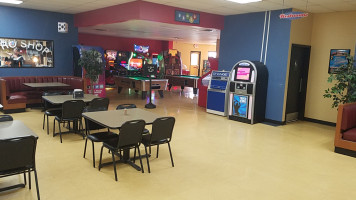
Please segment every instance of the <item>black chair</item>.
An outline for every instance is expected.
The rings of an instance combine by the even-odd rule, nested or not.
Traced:
[[[11,121],[13,121],[13,119],[11,115],[0,115],[0,122]]]
[[[59,126],[59,130],[60,140],[62,144],[62,135],[61,128],[60,124],[63,123],[68,122],[69,125],[72,121],[74,130],[78,129],[79,127],[79,131],[83,129],[82,120],[82,113],[85,106],[85,105],[84,101],[80,100],[68,100],[70,101],[65,101],[62,105],[62,110],[60,115],[55,116],[53,128],[53,137],[55,134],[55,121],[58,121]],[[84,136],[83,134],[83,138],[84,140]]]
[[[46,101],[44,101],[43,104],[44,108],[43,123],[43,130],[45,126],[45,122],[47,118],[47,134],[49,134],[49,116],[57,116],[61,114],[62,108],[61,110],[61,105],[54,105]],[[50,96],[61,95],[64,93],[59,91],[57,92],[45,92],[41,95],[44,96]]]
[[[174,126],[175,122],[175,118],[173,117],[161,117],[163,118],[158,118],[153,122],[152,129],[152,133],[147,135],[144,135],[142,139],[142,143],[145,147],[145,150],[148,168],[148,172],[150,173],[150,168],[147,150],[147,146],[148,147],[150,148],[150,152],[151,154],[151,146],[157,146],[157,153],[156,157],[158,158],[159,150],[159,145],[167,143],[168,145],[171,160],[172,166],[174,168],[174,164],[171,150],[170,143]]]
[[[94,142],[104,142],[108,140],[113,139],[118,137],[118,135],[112,132],[108,129],[105,131],[98,132],[94,133],[91,133],[92,130],[98,130],[105,129],[107,128],[90,120],[86,119],[85,120],[85,124],[86,136],[84,152],[83,158],[85,158],[86,154],[86,150],[88,138],[92,143],[93,161],[93,166],[95,169],[95,159]],[[94,108],[88,107],[86,108],[85,108],[83,112],[88,112],[105,111],[104,107]]]
[[[19,184],[0,189],[0,191],[4,191],[20,187],[24,187],[26,184],[26,177],[25,175],[28,171],[29,179],[29,189],[31,189],[31,177],[30,173],[33,171],[35,176],[35,180],[38,200],[40,199],[39,189],[38,182],[36,167],[35,162],[35,154],[36,150],[37,138],[33,136],[26,136],[28,137],[17,138],[5,140],[0,140],[0,178],[20,174],[24,174],[24,184]]]
[[[121,104],[117,106],[116,109],[117,110],[128,109],[137,108],[135,104]],[[145,128],[143,132],[143,134],[149,134],[149,130]]]
[[[121,151],[128,151],[133,148],[138,151],[141,167],[142,174],[144,172],[142,162],[141,156],[139,148],[142,138],[142,133],[145,125],[145,121],[143,120],[131,120],[133,121],[128,121],[123,124],[120,130],[120,132],[118,138],[103,142],[103,145],[101,149],[99,165],[99,170],[101,169],[101,165],[103,149],[104,147],[110,150],[112,155],[112,159],[114,168],[115,178],[116,182],[118,180],[117,177],[116,166],[115,155],[119,155],[121,160],[122,158]]]
[[[94,109],[100,108],[100,109],[102,108],[104,110],[108,110],[109,102],[109,98],[95,98],[89,103],[88,107]]]

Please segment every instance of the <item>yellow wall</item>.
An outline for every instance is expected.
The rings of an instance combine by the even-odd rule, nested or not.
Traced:
[[[197,48],[194,48],[193,44],[173,41],[173,49],[176,49],[181,52],[181,57],[183,64],[187,66],[188,69],[190,69],[190,52],[193,51],[200,51],[201,53],[201,57],[200,68],[202,71],[203,67],[203,60],[207,60],[208,58],[208,51],[216,51],[216,45],[211,45],[199,44],[198,43]],[[197,75],[197,73],[195,74],[190,74],[193,75]],[[201,73],[200,71],[200,75],[202,75]]]
[[[287,97],[288,84],[289,72],[290,62],[291,48],[292,44],[307,45],[311,46],[311,41],[313,22],[313,15],[309,13],[309,16],[305,18],[298,19],[291,22],[291,30],[290,37],[289,54],[288,61],[286,78],[285,91],[284,106],[283,113],[285,113]],[[283,117],[282,121],[286,120],[285,119],[285,115],[283,115]],[[293,11],[299,11],[301,10],[297,10],[293,9]]]
[[[308,82],[305,117],[331,122],[336,122],[337,114],[337,109],[331,109],[332,100],[323,98],[324,90],[332,86],[328,82],[327,84],[329,59],[330,49],[351,49],[351,54],[354,55],[356,40],[356,29],[354,25],[356,24],[356,11],[350,12],[341,12],[318,14],[314,14],[313,19],[313,24],[311,48],[311,55]]]

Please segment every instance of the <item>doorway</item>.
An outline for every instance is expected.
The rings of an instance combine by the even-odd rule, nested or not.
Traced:
[[[310,53],[311,47],[304,45],[292,44],[290,63],[289,76],[287,96],[286,109],[286,122],[289,122],[299,120],[304,120],[305,106],[306,97],[308,74],[309,69]]]
[[[190,54],[190,75],[195,76],[200,76],[200,68],[201,56],[201,52],[199,51],[191,51]]]

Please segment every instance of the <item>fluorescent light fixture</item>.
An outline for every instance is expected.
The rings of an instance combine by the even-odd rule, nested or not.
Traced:
[[[259,2],[263,0],[226,0],[229,1],[234,2],[242,4],[252,3],[255,2]]]
[[[23,2],[24,1],[16,0],[0,0],[0,3],[4,3],[15,4],[22,4]]]

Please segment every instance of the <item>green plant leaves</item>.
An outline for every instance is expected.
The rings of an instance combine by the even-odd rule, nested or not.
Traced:
[[[81,57],[78,62],[79,65],[83,67],[86,71],[86,78],[89,78],[92,82],[96,82],[97,80],[99,75],[103,73],[105,65],[103,64],[105,64],[102,59],[102,54],[96,50],[94,49],[90,49],[92,50],[82,50],[81,53]]]
[[[332,87],[325,90],[323,96],[325,98],[332,98],[333,102],[332,104],[332,108],[336,108],[341,104],[347,103],[354,102],[356,101],[356,70],[353,65],[353,61],[354,61],[352,56],[347,56],[348,64],[340,67],[336,70],[334,74],[330,74],[330,75],[326,81],[330,83],[335,82],[335,83]]]

